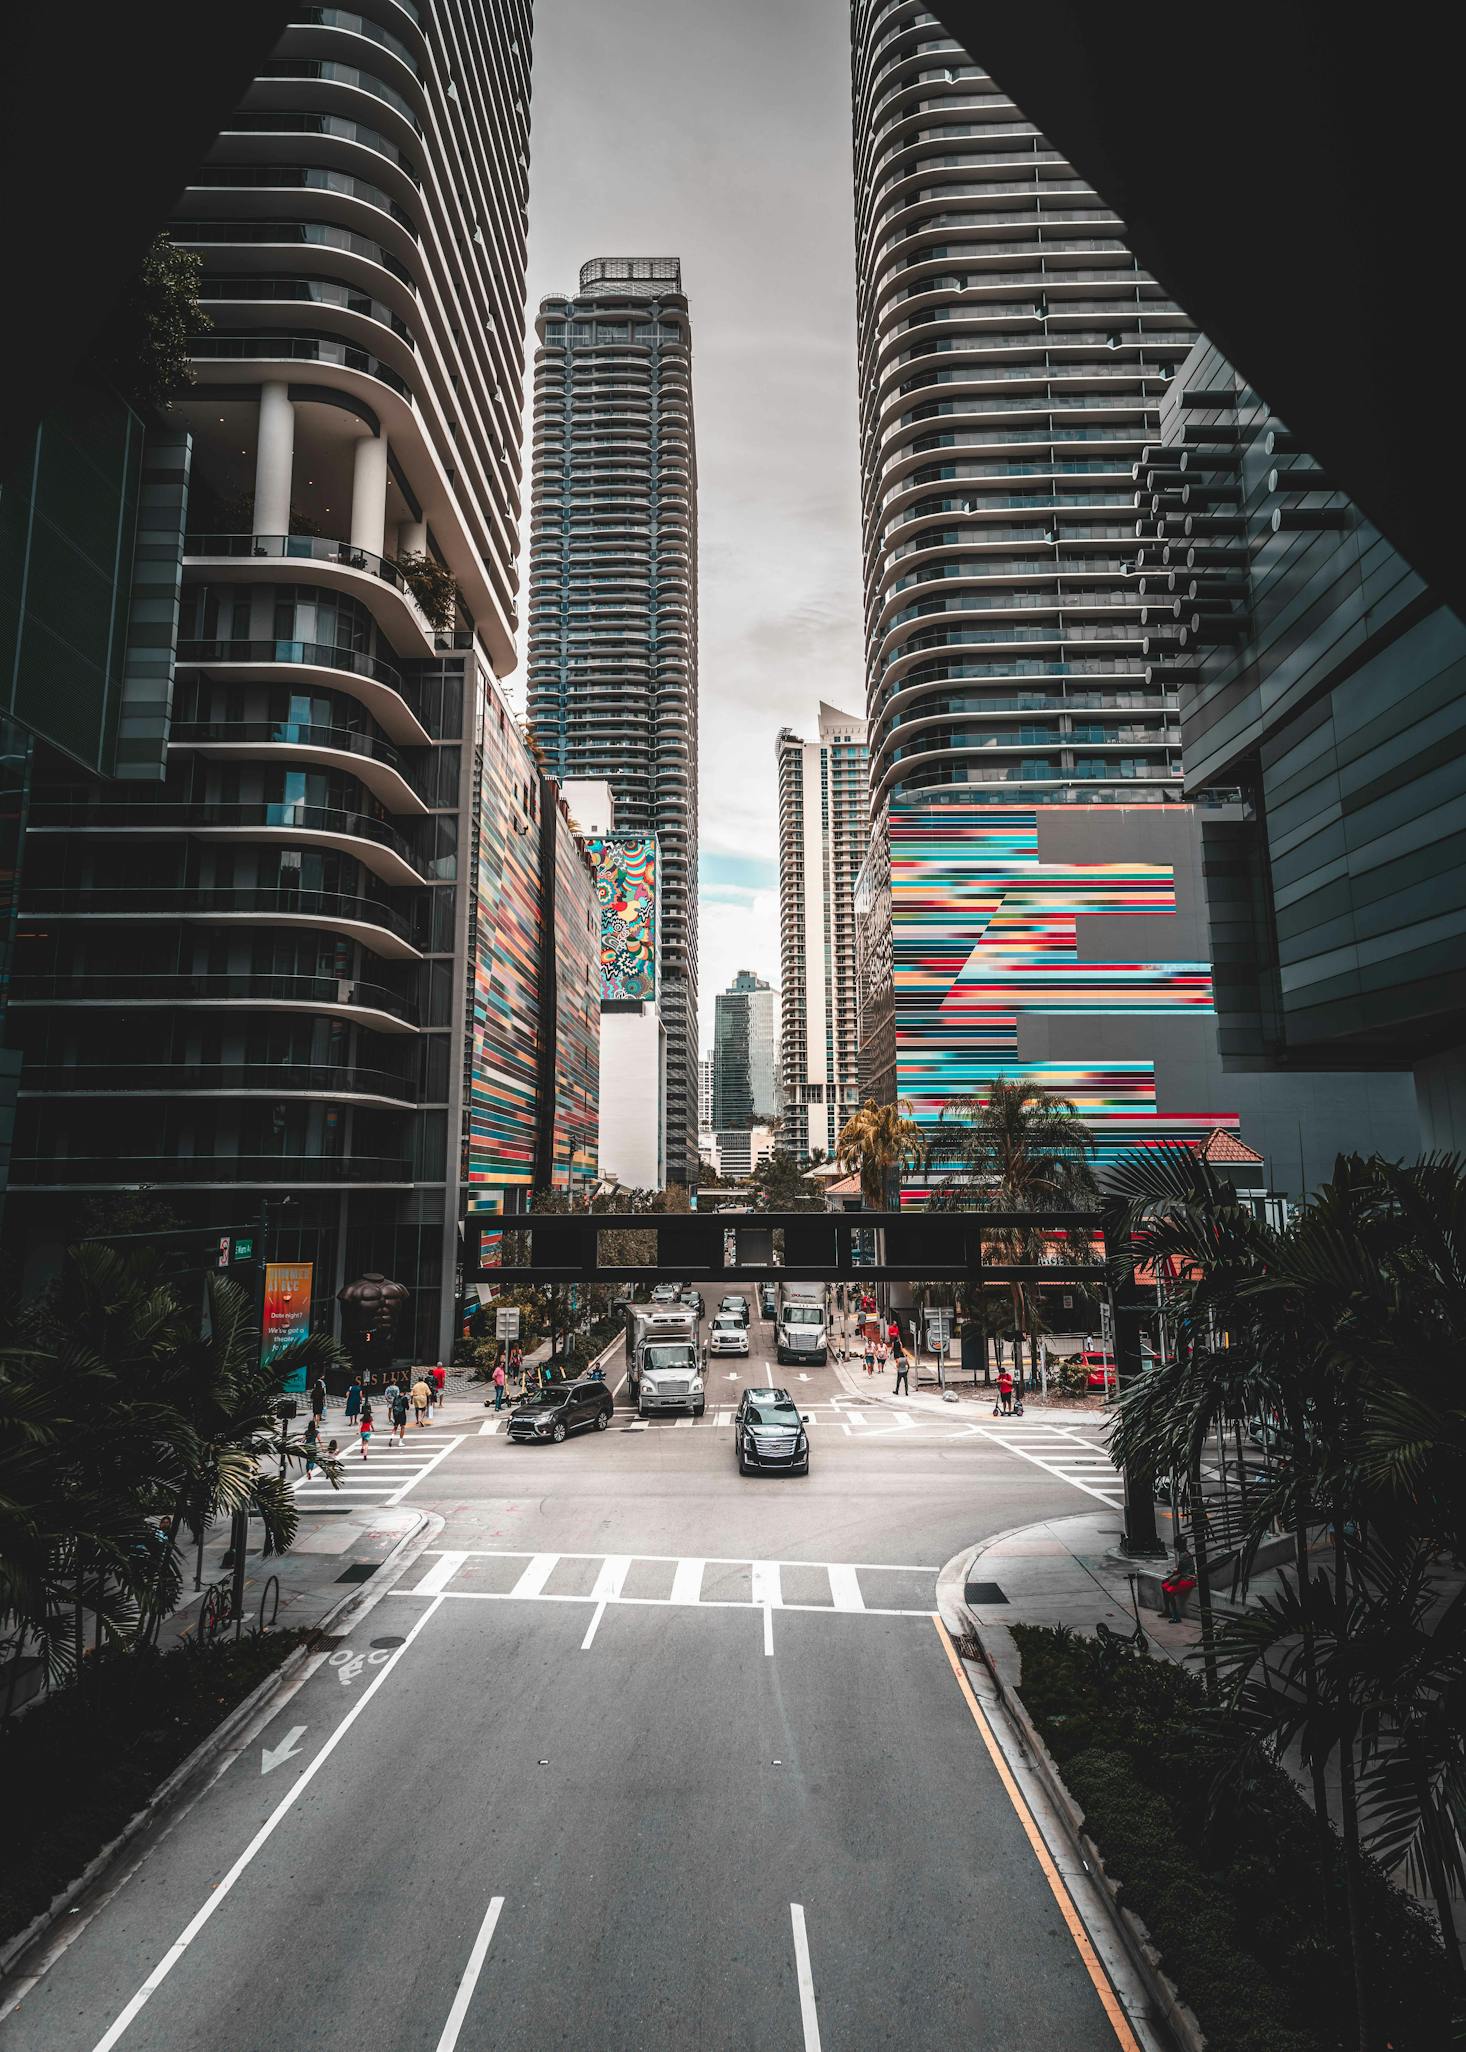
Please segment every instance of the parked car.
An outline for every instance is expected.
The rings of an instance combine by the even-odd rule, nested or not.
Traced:
[[[1078,1362],[1086,1371],[1086,1388],[1093,1389],[1115,1388],[1117,1384],[1117,1372],[1113,1356],[1104,1351],[1084,1351],[1078,1357]]]
[[[574,1432],[590,1428],[603,1431],[609,1427],[615,1409],[611,1393],[603,1379],[588,1379],[567,1383],[555,1383],[532,1392],[511,1412],[507,1436],[514,1441],[547,1440],[561,1442]]]
[[[651,1303],[656,1304],[674,1304],[679,1300],[680,1288],[674,1283],[659,1283],[651,1290]]]
[[[720,1311],[712,1322],[709,1339],[710,1351],[714,1354],[734,1354],[746,1356],[750,1353],[749,1339],[746,1321],[741,1321],[728,1312]]]
[[[800,1413],[786,1390],[777,1386],[746,1390],[735,1409],[733,1423],[736,1456],[740,1474],[770,1470],[809,1474],[808,1416]]]
[[[747,1301],[742,1295],[728,1295],[722,1299],[719,1308],[719,1315],[729,1315],[737,1317],[745,1326],[749,1323],[749,1313]]]
[[[777,1302],[776,1285],[770,1282],[759,1284],[758,1294],[761,1319],[771,1322],[776,1318]]]

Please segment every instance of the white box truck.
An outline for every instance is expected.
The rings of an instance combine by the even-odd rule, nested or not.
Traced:
[[[776,1352],[778,1363],[806,1363],[823,1366],[827,1362],[828,1336],[824,1285],[816,1282],[781,1282],[777,1286],[776,1317]]]
[[[705,1389],[695,1310],[676,1305],[628,1306],[626,1347],[628,1387],[643,1418],[656,1411],[679,1410],[701,1417],[705,1409]]]

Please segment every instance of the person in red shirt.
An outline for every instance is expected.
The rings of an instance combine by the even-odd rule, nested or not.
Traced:
[[[430,1377],[435,1393],[434,1400],[436,1408],[441,1406],[443,1400],[446,1377],[445,1367],[441,1361],[430,1371]]]
[[[1008,1367],[1004,1365],[1000,1371],[998,1382],[998,1388],[1001,1412],[1005,1414],[1011,1414],[1014,1384],[1013,1377]]]

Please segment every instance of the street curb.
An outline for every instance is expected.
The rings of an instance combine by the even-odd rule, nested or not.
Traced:
[[[1092,1874],[1110,1911],[1112,1925],[1137,1976],[1146,1990],[1156,2016],[1162,2019],[1179,2052],[1206,2052],[1207,2041],[1198,2021],[1162,1965],[1161,1956],[1143,1920],[1120,1901],[1122,1885],[1110,1878],[1099,1850],[1086,1831],[1084,1815],[1067,1788],[1041,1734],[1029,1714],[1016,1684],[1022,1666],[1017,1646],[1008,1627],[990,1620],[980,1624],[964,1599],[965,1586],[975,1561],[993,1544],[1033,1527],[1030,1523],[991,1537],[955,1556],[942,1568],[937,1582],[938,1609],[949,1631],[958,1619],[958,1630],[975,1644],[1024,1754],[1048,1797],[1073,1851]]]
[[[165,1778],[128,1822],[24,1929],[0,1946],[0,1992],[25,1954],[52,1937],[82,1897],[105,1878],[120,1857],[147,1827],[163,1822],[170,1829],[210,1787],[215,1776],[205,1776],[203,1770],[213,1765],[268,1707],[275,1692],[291,1693],[309,1662],[322,1651],[317,1641],[335,1629],[348,1610],[376,1600],[384,1588],[382,1582],[349,1590],[314,1626],[304,1627],[313,1637],[299,1646],[227,1714]],[[443,1520],[420,1510],[417,1523],[404,1534],[381,1564],[380,1575],[396,1564],[399,1571],[411,1562],[400,1557],[413,1541],[422,1540],[416,1551],[422,1551],[434,1523],[441,1529]],[[70,1936],[83,1929],[90,1918],[83,1916]],[[13,2004],[0,2004],[0,2021]]]

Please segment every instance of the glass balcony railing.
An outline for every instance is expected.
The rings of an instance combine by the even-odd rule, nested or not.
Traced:
[[[175,887],[88,887],[81,900],[88,920],[141,916],[175,919],[204,914],[212,918],[267,916],[280,919],[313,919],[374,927],[414,946],[412,924],[401,911],[372,897],[346,893],[275,887],[213,887],[183,885]],[[79,894],[70,887],[22,887],[21,913],[53,917],[77,906]]]
[[[43,1063],[25,1062],[22,1095],[168,1095],[258,1093],[270,1096],[367,1096],[387,1099],[400,1106],[415,1108],[419,1102],[416,1086],[393,1072],[366,1067],[280,1062],[252,1062],[165,1064],[97,1063]]]
[[[424,873],[418,856],[404,836],[387,821],[367,814],[291,800],[259,801],[194,801],[118,803],[99,803],[84,807],[38,801],[31,806],[30,823],[33,827],[61,826],[73,831],[132,829],[189,831],[199,828],[273,829],[325,833],[371,842],[390,850],[419,875]]]
[[[143,1003],[166,1005],[179,1003],[286,1004],[351,1008],[383,1012],[416,1026],[416,1008],[399,994],[379,985],[333,976],[278,974],[262,970],[212,973],[112,973],[16,974],[11,979],[10,996],[13,1003]]]
[[[130,1156],[121,1150],[104,1157],[49,1155],[42,1157],[11,1157],[10,1177],[14,1186],[37,1188],[56,1186],[136,1187],[138,1182],[198,1185],[226,1183],[259,1185],[324,1183],[337,1184],[409,1184],[412,1180],[411,1162],[400,1157],[278,1154],[232,1154],[222,1151],[211,1155]]]

